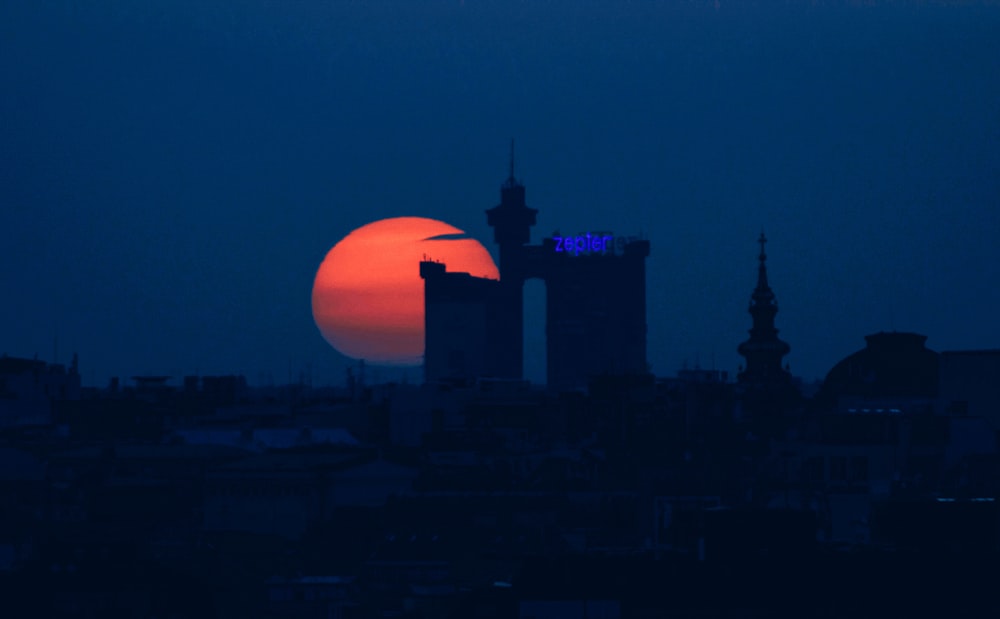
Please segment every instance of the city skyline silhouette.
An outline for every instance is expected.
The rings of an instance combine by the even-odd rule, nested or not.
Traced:
[[[2,100],[3,240],[20,265],[4,270],[3,289],[18,301],[0,309],[5,353],[50,359],[56,338],[61,362],[77,351],[85,383],[103,385],[112,375],[238,373],[280,382],[309,368],[316,379],[336,383],[351,362],[328,348],[310,319],[309,284],[325,252],[352,229],[386,217],[413,215],[441,218],[493,249],[482,214],[505,176],[507,142],[517,137],[519,173],[541,215],[531,240],[592,229],[656,239],[648,264],[648,360],[660,376],[696,364],[736,373],[747,325],[744,305],[755,274],[753,239],[763,226],[769,237],[770,276],[782,302],[781,333],[793,348],[787,360],[794,375],[816,380],[871,333],[895,330],[925,333],[936,350],[968,349],[1000,342],[996,260],[998,124],[996,9],[988,6],[858,6],[849,2],[771,10],[722,4],[598,6],[433,3],[417,6],[342,4],[278,7],[252,1],[229,13],[212,6],[7,6],[0,74],[10,95]]]
[[[976,617],[1000,615],[995,583],[1000,575],[1000,303],[1000,6],[995,2],[810,1],[777,5],[720,0],[627,2],[449,0],[141,2],[0,3],[0,294],[0,613],[4,617],[443,619],[543,619]],[[423,336],[423,366],[394,367],[370,361],[419,361]]]

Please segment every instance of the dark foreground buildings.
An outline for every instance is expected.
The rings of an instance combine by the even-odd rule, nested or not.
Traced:
[[[514,178],[512,161],[509,179],[501,187],[501,204],[487,211],[489,225],[494,228],[494,241],[499,245],[500,281],[447,272],[447,265],[425,260],[420,266],[421,277],[425,280],[426,337],[425,374],[426,381],[487,376],[520,380],[523,373],[523,286],[527,279],[540,278],[546,285],[547,384],[555,390],[583,389],[594,375],[646,374],[646,329],[645,260],[649,253],[649,241],[589,232],[577,236],[545,238],[540,245],[529,245],[531,227],[535,225],[538,210],[526,207],[524,186]]]
[[[763,235],[750,304],[750,336],[738,349],[746,362],[732,382],[727,372],[686,368],[673,377],[652,377],[644,371],[644,260],[649,244],[609,241],[600,233],[528,243],[536,212],[524,204],[524,188],[510,176],[490,217],[501,251],[501,281],[475,278],[430,261],[421,264],[428,300],[427,384],[366,384],[363,371],[347,376],[345,388],[298,385],[251,387],[242,376],[140,376],[105,388],[81,387],[76,359],[67,367],[31,359],[0,357],[0,592],[6,617],[446,619],[548,619],[960,617],[1000,616],[995,584],[1000,572],[1000,349],[934,352],[919,333],[870,333],[863,347],[834,364],[822,382],[807,386],[790,375],[775,323],[778,306],[768,281]],[[521,371],[521,285],[532,276],[547,282],[550,376],[558,391],[534,389],[517,378]],[[573,388],[595,373],[584,394]]]

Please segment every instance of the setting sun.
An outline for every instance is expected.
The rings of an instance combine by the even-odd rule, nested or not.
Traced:
[[[475,276],[499,279],[498,269],[489,253],[481,243],[464,235],[462,230],[440,221],[418,217],[400,217],[373,222],[351,232],[328,252],[315,277],[312,293],[313,317],[323,336],[333,347],[346,356],[371,362],[399,365],[420,365],[424,351],[424,287],[419,272],[419,263],[424,257],[446,264],[449,272],[466,272]]]

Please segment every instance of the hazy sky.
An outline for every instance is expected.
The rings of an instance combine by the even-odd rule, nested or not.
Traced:
[[[62,362],[78,350],[85,383],[104,384],[110,375],[242,372],[254,383],[267,374],[279,383],[311,364],[315,382],[340,382],[346,360],[325,343],[311,317],[310,294],[315,271],[331,246],[355,227],[385,217],[415,215],[441,219],[467,231],[495,251],[484,211],[497,203],[511,137],[530,206],[540,210],[533,242],[554,231],[607,230],[651,238],[648,272],[649,359],[658,375],[671,374],[686,360],[733,371],[742,360],[734,351],[750,326],[747,306],[756,275],[756,237],[763,226],[769,238],[770,280],[779,300],[778,322],[793,372],[812,379],[864,344],[863,336],[880,330],[921,331],[932,349],[1000,348],[1000,7],[796,2],[780,9],[743,2],[452,1],[90,1],[0,3],[0,352],[51,360],[56,333]]]

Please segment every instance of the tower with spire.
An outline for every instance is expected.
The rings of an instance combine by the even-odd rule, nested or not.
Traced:
[[[791,379],[790,373],[782,366],[782,358],[790,352],[790,346],[778,338],[778,331],[775,327],[775,318],[778,308],[775,296],[768,283],[767,275],[765,247],[767,240],[762,230],[758,241],[760,248],[757,285],[752,294],[749,309],[753,321],[749,339],[739,345],[738,353],[746,359],[745,368],[738,375],[739,383],[750,386],[761,387],[778,386],[790,383]]]
[[[515,178],[514,169],[514,143],[512,139],[510,151],[509,176],[500,188],[501,202],[496,207],[487,210],[488,225],[494,228],[494,241],[499,245],[501,279],[521,276],[517,267],[517,257],[522,253],[520,248],[530,242],[530,231],[536,222],[537,210],[526,206],[524,185]]]
[[[538,245],[529,244],[538,211],[526,205],[524,185],[515,177],[514,144],[511,140],[509,172],[500,189],[500,203],[486,211],[488,225],[493,228],[499,256],[499,281],[446,271],[446,265],[425,260],[420,263],[420,274],[425,283],[425,380],[430,381],[488,377],[506,379],[523,379],[524,335],[523,289],[526,279],[540,280],[545,284],[546,382],[550,390],[569,391],[585,389],[595,376],[648,375],[646,356],[646,306],[645,261],[649,254],[649,241],[630,237],[627,242],[607,251],[578,253],[560,249],[562,238],[543,238]],[[590,233],[580,232],[577,245],[590,238]]]
[[[499,342],[495,354],[497,365],[505,369],[500,375],[520,378],[523,374],[523,286],[526,276],[525,247],[530,241],[531,228],[536,224],[537,210],[527,207],[525,197],[525,186],[515,178],[514,140],[511,140],[508,178],[500,187],[500,204],[486,211],[488,225],[494,228],[494,241],[498,244],[501,297],[497,303],[501,306],[499,310],[504,319],[494,323],[494,337]]]

